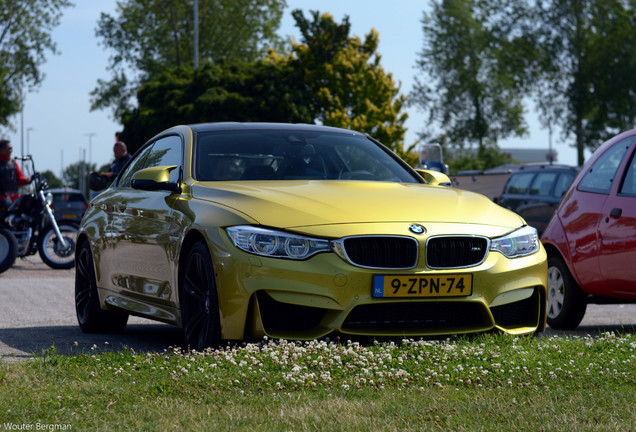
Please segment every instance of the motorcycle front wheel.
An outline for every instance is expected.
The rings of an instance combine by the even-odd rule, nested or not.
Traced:
[[[17,242],[15,236],[8,230],[0,227],[0,274],[12,267],[16,259],[17,255]]]
[[[78,232],[78,226],[73,224],[63,222],[58,225],[60,232],[66,243],[66,247],[63,247],[57,236],[53,226],[49,226],[40,233],[38,244],[38,249],[40,257],[46,264],[55,269],[71,269],[75,264],[75,258],[76,240]]]

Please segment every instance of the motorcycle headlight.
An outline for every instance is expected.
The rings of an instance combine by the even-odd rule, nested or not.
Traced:
[[[525,226],[510,233],[504,236],[492,239],[491,243],[490,250],[499,252],[509,258],[515,258],[530,255],[536,252],[540,249],[540,244],[536,228]]]
[[[253,254],[270,257],[300,260],[306,259],[318,253],[331,251],[329,240],[321,239],[311,238],[270,229],[248,226],[236,226],[225,228],[228,235],[235,246],[242,250]]]

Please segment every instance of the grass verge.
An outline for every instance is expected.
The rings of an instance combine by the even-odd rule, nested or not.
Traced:
[[[524,338],[494,335],[436,341],[405,341],[363,345],[356,343],[266,341],[204,352],[184,352],[178,349],[158,353],[112,352],[95,346],[71,356],[61,356],[53,348],[24,363],[0,363],[0,430],[281,430],[360,431],[461,430],[636,430],[636,336],[607,333],[594,338]]]

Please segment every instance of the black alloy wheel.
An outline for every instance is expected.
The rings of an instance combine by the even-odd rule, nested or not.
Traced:
[[[190,248],[187,254],[184,267],[180,277],[180,297],[183,329],[185,344],[191,349],[199,351],[209,347],[215,347],[219,345],[221,340],[220,327],[219,308],[213,266],[207,246],[199,240]]]
[[[92,253],[89,244],[88,240],[83,240],[78,251],[77,258],[77,265],[75,279],[75,298],[76,312],[79,325],[82,331],[86,333],[117,333],[121,332],[125,329],[128,319],[128,314],[123,312],[103,310],[100,307]]]

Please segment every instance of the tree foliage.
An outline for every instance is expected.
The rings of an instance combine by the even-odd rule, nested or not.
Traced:
[[[636,118],[636,35],[633,30],[636,23],[636,2],[632,0],[552,0],[539,3],[535,10],[538,40],[543,53],[541,68],[542,75],[538,81],[537,94],[544,124],[552,122],[561,126],[565,137],[574,135],[578,154],[578,164],[584,164],[584,148],[593,149],[606,139],[619,132],[632,127]]]
[[[305,96],[298,85],[299,76],[290,66],[284,63],[260,60],[252,62],[228,62],[222,66],[206,62],[196,72],[190,67],[169,68],[147,80],[137,91],[138,107],[125,113],[123,117],[124,129],[119,137],[128,144],[129,151],[133,152],[147,140],[157,133],[173,125],[217,121],[234,121],[311,122],[312,118],[304,102]]]
[[[433,12],[424,15],[423,24],[425,42],[418,64],[423,73],[413,94],[414,101],[431,113],[432,124],[441,126],[442,134],[427,133],[437,139],[461,144],[474,142],[491,144],[502,138],[523,134],[525,128],[522,99],[533,96],[543,125],[551,131],[556,125],[562,129],[564,141],[574,137],[578,154],[578,163],[583,165],[585,148],[593,149],[606,139],[633,126],[636,118],[636,34],[633,30],[636,24],[636,0],[517,0],[513,2],[502,0],[438,0],[433,2]]]
[[[530,25],[527,17],[517,3],[500,0],[433,0],[431,13],[425,13],[422,22],[424,34],[424,45],[419,57],[417,64],[422,73],[416,80],[416,85],[412,94],[413,103],[429,111],[432,125],[437,125],[442,131],[434,137],[435,141],[448,141],[459,147],[476,144],[481,151],[501,139],[512,136],[520,136],[526,133],[522,100],[526,90],[527,75],[530,70],[529,66],[535,56],[531,35],[522,30]],[[429,129],[428,134],[435,136]]]
[[[116,118],[132,107],[129,102],[141,83],[166,68],[194,65],[194,21],[193,2],[188,0],[123,0],[118,2],[116,17],[103,13],[100,18],[96,32],[103,45],[114,52],[110,59],[109,68],[112,75],[110,80],[99,79],[96,87],[92,93],[92,109],[114,108]],[[268,48],[278,46],[281,42],[276,33],[280,23],[285,5],[285,0],[199,0],[199,55],[202,62],[223,62],[238,60],[252,61],[264,57]]]
[[[380,35],[373,28],[362,41],[358,36],[349,36],[350,26],[347,16],[342,23],[336,23],[330,14],[321,14],[317,11],[311,11],[311,20],[307,19],[300,10],[295,10],[292,14],[302,35],[302,43],[293,43],[290,63],[296,71],[302,72],[304,85],[314,120],[325,125],[351,129],[367,133],[394,150],[403,153],[406,113],[402,111],[407,98],[400,93],[399,86],[394,82],[391,74],[384,71],[380,63],[382,58],[377,51]]]
[[[47,170],[43,172],[42,171],[42,175],[45,179],[50,189],[57,188],[59,188],[63,186],[62,180],[57,177],[51,170]]]
[[[25,91],[36,88],[45,79],[39,67],[45,62],[47,51],[56,54],[56,46],[51,37],[50,33],[60,22],[61,13],[64,8],[73,5],[67,0],[0,0],[0,126],[10,127],[9,118],[21,110]]]
[[[87,176],[92,171],[96,171],[96,165],[93,163],[89,163],[80,160],[80,161],[69,165],[63,170],[62,177],[62,181],[65,186],[76,189],[85,189],[81,191],[86,194]]]
[[[226,61],[222,63],[204,63],[196,72],[190,67],[168,68],[147,78],[137,91],[138,106],[123,113],[122,118],[124,129],[120,137],[133,151],[158,132],[176,124],[218,121],[257,121],[319,123],[367,132],[394,150],[401,151],[404,139],[406,114],[401,112],[405,101],[392,79],[380,66],[380,57],[375,53],[378,42],[377,32],[371,32],[362,44],[359,38],[349,36],[348,20],[341,24],[335,23],[331,16],[313,13],[313,21],[307,21],[297,10],[294,14],[303,35],[302,43],[293,43],[289,54],[271,53],[267,58],[250,62],[240,61]]]

